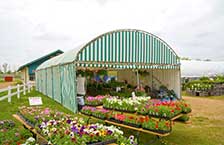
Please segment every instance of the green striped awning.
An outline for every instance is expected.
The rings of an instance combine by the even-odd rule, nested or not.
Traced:
[[[92,67],[105,68],[128,69],[179,69],[180,63],[179,58],[170,46],[164,41],[158,37],[150,33],[144,31],[131,29],[125,29],[123,30],[118,30],[109,32],[101,35],[97,37],[91,41],[84,44],[47,61],[40,65],[37,69],[38,70],[44,69],[49,67],[67,64],[71,63],[75,63],[79,67]]]
[[[86,67],[99,67],[118,68],[122,68],[145,69],[155,68],[164,69],[174,69],[179,68],[179,64],[180,65],[178,56],[176,54],[168,44],[156,36],[152,34],[143,31],[135,30],[117,30],[119,31],[114,31],[106,33],[100,36],[86,44],[78,53],[76,58],[77,66]]]

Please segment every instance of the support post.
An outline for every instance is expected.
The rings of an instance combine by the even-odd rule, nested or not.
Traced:
[[[23,87],[23,95],[26,95],[26,85],[25,87],[26,84],[24,82]]]
[[[17,97],[19,100],[20,96],[20,84],[17,84]]]
[[[11,103],[11,86],[8,86],[8,102]]]
[[[30,93],[31,86],[30,88],[30,84],[31,85],[28,81],[27,85],[28,89],[28,93]]]
[[[138,69],[137,71],[137,86],[139,89],[140,85],[139,76]]]

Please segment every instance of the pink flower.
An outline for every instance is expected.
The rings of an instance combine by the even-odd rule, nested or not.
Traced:
[[[45,114],[47,115],[50,114],[50,109],[49,108],[45,108],[44,113]]]

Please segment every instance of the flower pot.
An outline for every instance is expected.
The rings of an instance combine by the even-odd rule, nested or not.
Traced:
[[[105,141],[104,140],[103,145],[111,144],[112,143],[116,143],[117,141],[117,139],[112,139],[110,140]]]
[[[122,124],[122,121],[114,119],[115,118],[110,118],[107,120],[117,123]]]
[[[160,130],[150,129],[143,127],[143,129],[147,130],[158,133],[163,134],[170,133],[172,131],[168,130]]]
[[[95,117],[103,120],[107,118],[106,117],[94,115],[95,114],[91,115]]]
[[[86,144],[88,145],[104,145],[103,142],[90,142],[88,143]]]
[[[89,116],[90,116],[92,115],[85,112],[80,112],[83,114]]]
[[[127,122],[123,122],[123,124],[133,127],[138,128],[142,127],[141,126],[140,124],[136,124]]]

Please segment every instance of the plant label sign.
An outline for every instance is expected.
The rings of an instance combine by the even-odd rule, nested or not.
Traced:
[[[38,105],[42,105],[43,103],[42,102],[42,98],[40,97],[29,97],[29,102],[30,106]]]

